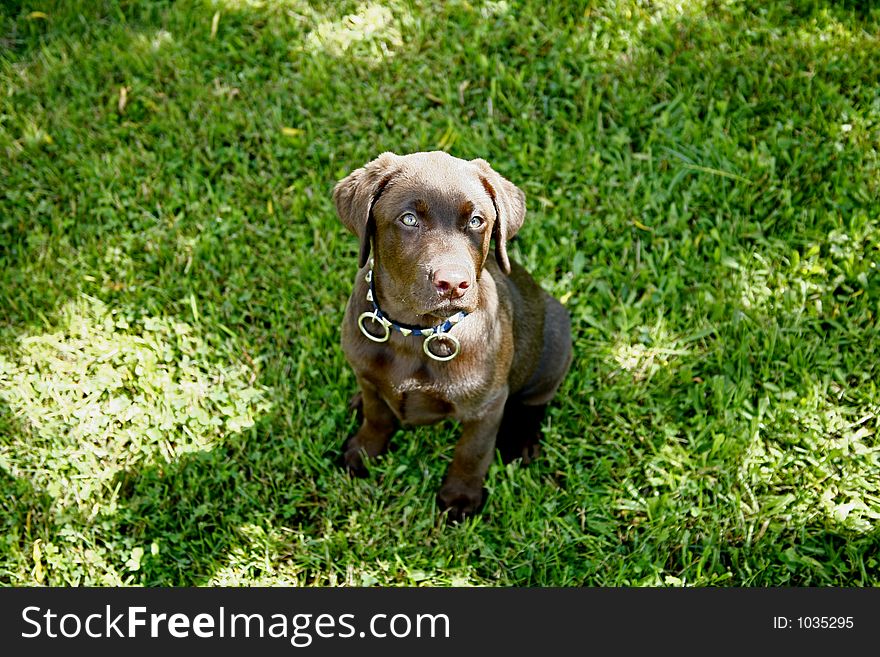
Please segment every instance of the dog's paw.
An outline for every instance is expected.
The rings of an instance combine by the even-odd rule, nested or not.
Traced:
[[[498,445],[498,449],[501,457],[502,463],[508,464],[520,458],[522,466],[528,465],[539,456],[540,450],[540,434],[533,435],[535,436],[517,441],[509,440],[505,440]]]
[[[343,444],[341,451],[341,461],[340,465],[352,476],[359,478],[365,478],[370,474],[364,461],[364,453],[354,440],[354,436],[350,436]]]
[[[488,491],[480,486],[472,487],[456,481],[450,481],[443,485],[438,494],[437,500],[440,511],[446,514],[447,523],[457,523],[478,513],[484,505],[488,496]]]

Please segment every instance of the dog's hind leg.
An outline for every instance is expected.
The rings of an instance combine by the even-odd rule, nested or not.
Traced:
[[[572,360],[572,347],[570,321],[567,311],[558,301],[545,294],[545,313],[542,350],[540,360],[530,379],[507,400],[501,426],[495,443],[505,464],[518,458],[522,459],[523,464],[527,464],[537,457],[540,447],[541,427],[548,405],[555,395],[569,368]]]
[[[519,458],[525,466],[538,456],[540,449],[541,427],[548,404],[534,405],[528,405],[516,398],[509,398],[505,406],[503,420],[496,439],[496,446],[501,456],[503,464],[509,463]]]

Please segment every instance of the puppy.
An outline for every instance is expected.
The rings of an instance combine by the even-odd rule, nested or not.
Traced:
[[[361,390],[352,401],[362,419],[360,427],[343,445],[344,466],[355,476],[366,476],[365,458],[382,454],[398,425],[434,424],[448,417],[460,421],[462,432],[438,496],[439,506],[453,522],[479,511],[485,500],[484,479],[498,447],[505,462],[521,457],[526,464],[536,455],[544,412],[566,374],[572,358],[570,320],[567,311],[507,255],[507,242],[521,229],[526,213],[524,193],[480,159],[465,161],[440,151],[400,156],[386,152],[337,183],[332,195],[340,220],[360,240],[359,268],[342,324],[342,346]],[[494,257],[489,255],[494,239]]]

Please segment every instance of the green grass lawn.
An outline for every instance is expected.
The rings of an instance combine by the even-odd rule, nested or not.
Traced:
[[[576,585],[869,586],[880,583],[880,366],[880,276],[880,10],[855,1],[597,0],[577,3],[396,0],[358,3],[238,0],[13,2],[0,11],[0,583],[7,585]],[[399,433],[366,480],[352,480],[336,464],[338,446],[355,425],[346,405],[356,386],[339,346],[340,323],[357,264],[357,244],[333,212],[334,182],[381,152],[435,150],[486,160],[528,194],[528,218],[511,251],[572,313],[576,361],[546,420],[543,456],[529,467],[493,465],[485,513],[460,525],[446,527],[434,501],[458,432],[453,423]]]

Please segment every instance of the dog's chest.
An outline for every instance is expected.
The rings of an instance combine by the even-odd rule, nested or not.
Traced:
[[[426,367],[419,367],[408,373],[401,373],[396,377],[392,376],[379,383],[381,396],[402,423],[415,425],[432,424],[455,415],[456,411],[455,399],[435,378],[428,374]]]
[[[357,363],[356,371],[373,386],[401,423],[412,425],[434,424],[447,418],[457,418],[461,411],[467,409],[478,391],[473,390],[476,377],[465,376],[453,363],[432,364],[421,358],[411,357],[380,348],[373,351],[372,358],[367,357]]]
[[[432,394],[419,391],[402,391],[395,396],[393,410],[401,422],[412,425],[432,424],[440,421],[455,414],[455,408],[453,404]]]
[[[493,371],[486,360],[491,352],[490,344],[471,345],[462,335],[462,354],[448,362],[434,362],[424,355],[422,342],[413,336],[405,337],[394,333],[388,342],[377,344],[364,339],[349,326],[342,329],[349,332],[350,337],[342,339],[346,356],[358,376],[373,387],[401,423],[412,425],[434,424],[447,418],[461,419],[482,403],[491,385],[490,377]]]

